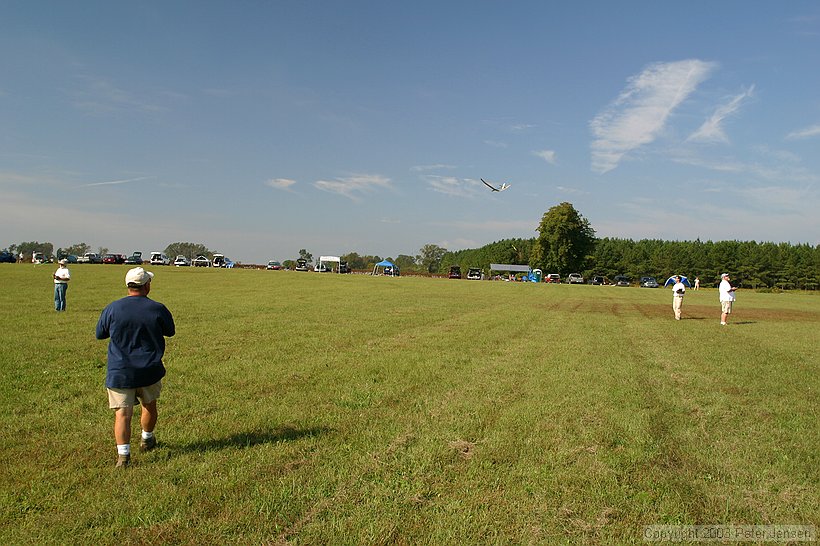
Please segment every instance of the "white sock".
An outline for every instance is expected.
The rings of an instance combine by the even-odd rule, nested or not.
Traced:
[[[155,433],[151,432],[142,431],[142,438],[143,440],[147,440],[153,437]]]
[[[130,455],[130,444],[121,444],[123,445],[118,444],[117,449],[118,455]]]

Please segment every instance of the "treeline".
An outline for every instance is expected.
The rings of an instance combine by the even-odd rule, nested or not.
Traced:
[[[653,239],[635,240],[615,238],[602,238],[595,241],[594,251],[585,259],[585,265],[579,273],[588,278],[593,275],[603,275],[610,278],[620,274],[636,279],[642,276],[652,276],[663,282],[673,274],[681,274],[692,278],[699,277],[704,285],[719,282],[720,273],[726,271],[734,274],[734,278],[745,286],[753,288],[761,287],[816,290],[820,282],[820,246],[786,243],[727,241],[668,241]],[[488,272],[490,263],[521,264],[532,265],[532,252],[535,242],[534,238],[501,240],[479,248],[446,253],[441,262],[440,272],[446,272],[451,265],[459,265],[462,269],[479,266]],[[544,273],[559,273],[563,276],[576,271],[544,271]]]

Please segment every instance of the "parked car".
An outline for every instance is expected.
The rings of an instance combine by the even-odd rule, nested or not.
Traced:
[[[102,257],[98,253],[88,252],[83,255],[83,256],[78,258],[78,263],[102,263],[103,261]]]
[[[227,266],[227,260],[223,254],[214,253],[212,261],[212,266],[218,268]]]
[[[150,262],[151,265],[170,265],[170,259],[162,252],[155,251],[151,253]]]
[[[622,275],[618,275],[614,277],[614,282],[615,286],[624,287],[629,287],[630,285],[630,279],[628,276]]]
[[[126,259],[125,256],[121,254],[110,253],[103,256],[103,263],[108,264],[124,264]]]
[[[298,271],[308,271],[308,269],[307,260],[303,258],[300,258],[296,260],[296,265],[295,270]]]
[[[570,284],[584,284],[584,279],[582,275],[578,273],[570,273],[567,278],[567,283]]]
[[[658,288],[659,285],[654,277],[648,276],[644,276],[646,277],[641,277],[640,282],[640,287],[651,288]]]
[[[400,270],[398,266],[386,266],[383,270],[382,275],[387,276],[394,276],[392,277],[400,276]]]
[[[177,267],[187,267],[191,265],[191,263],[189,259],[183,255],[177,255],[174,261],[173,265]]]
[[[282,269],[281,263],[280,262],[271,260],[267,264],[266,269],[269,270],[278,270]]]
[[[607,281],[606,277],[602,276],[594,276],[590,279],[589,283],[593,285],[604,285],[608,284]]]
[[[482,270],[479,268],[469,268],[468,273],[466,278],[469,280],[481,280],[482,276]]]
[[[16,263],[16,258],[14,254],[7,251],[3,251],[1,252],[0,253],[0,263]]]
[[[339,273],[351,273],[351,269],[346,261],[341,261],[339,265]]]
[[[452,266],[451,266],[448,274],[448,278],[451,279],[461,279],[461,273],[460,266],[454,265]]]
[[[143,265],[142,252],[138,251],[134,251],[132,255],[126,258],[124,263],[128,265]]]
[[[48,259],[44,253],[40,252],[35,252],[32,256],[32,263],[36,264],[40,264],[47,263]]]
[[[203,255],[199,255],[192,261],[192,265],[196,267],[210,267],[211,263],[210,259]]]
[[[561,282],[560,275],[556,273],[552,273],[554,274],[547,274],[544,278],[544,282],[547,283],[553,283],[557,284]]]

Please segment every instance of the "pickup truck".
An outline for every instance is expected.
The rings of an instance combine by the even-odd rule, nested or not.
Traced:
[[[84,255],[77,258],[77,263],[102,263],[102,258],[96,253],[89,252],[84,254]]]

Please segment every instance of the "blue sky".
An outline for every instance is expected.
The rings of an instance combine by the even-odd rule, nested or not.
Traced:
[[[48,241],[59,247],[81,242],[125,253],[156,250],[176,241],[197,242],[245,263],[294,258],[302,247],[315,254],[415,254],[428,242],[458,251],[509,237],[532,237],[545,210],[569,200],[590,222],[600,237],[820,242],[820,4],[814,1],[602,2],[150,1],[3,2],[0,12],[0,246],[32,240]],[[503,193],[490,193],[478,179],[513,185]]]

